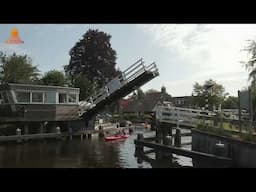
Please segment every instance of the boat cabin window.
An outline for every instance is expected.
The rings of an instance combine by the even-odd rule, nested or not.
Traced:
[[[56,102],[56,92],[46,92],[45,95],[45,103],[51,104],[55,104]]]
[[[76,103],[77,101],[77,95],[75,94],[68,94],[68,103]]]
[[[59,103],[67,103],[67,94],[65,93],[59,93]]]
[[[30,101],[30,92],[24,92],[18,91],[17,93],[16,91],[16,96],[17,102],[24,102],[29,103]]]
[[[43,93],[41,92],[32,92],[32,102],[35,103],[43,103]]]

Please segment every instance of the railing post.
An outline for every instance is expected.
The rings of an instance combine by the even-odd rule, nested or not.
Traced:
[[[175,147],[181,147],[181,129],[180,128],[176,128],[175,141]]]

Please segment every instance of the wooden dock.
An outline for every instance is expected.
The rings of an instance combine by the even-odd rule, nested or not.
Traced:
[[[209,160],[217,161],[221,161],[225,163],[230,162],[232,162],[232,159],[230,158],[223,157],[205,153],[194,151],[187,150],[180,148],[172,146],[169,146],[161,144],[151,142],[143,140],[134,140],[135,145],[139,145],[145,147],[151,148],[155,150],[156,151],[160,151],[172,153],[183,156],[193,158]]]
[[[145,160],[145,156],[150,153],[154,153],[156,154],[156,158],[167,158],[171,159],[172,158],[172,154],[174,154],[186,157],[192,158],[192,160],[199,160],[203,162],[208,162],[206,163],[217,165],[221,167],[232,167],[233,162],[231,158],[227,157],[221,156],[218,154],[211,154],[205,153],[198,151],[183,149],[182,146],[191,144],[191,142],[183,143],[179,142],[181,141],[181,136],[180,134],[176,135],[178,136],[179,143],[178,144],[175,140],[173,146],[172,142],[172,138],[170,135],[168,138],[169,141],[166,141],[167,138],[160,137],[152,137],[144,138],[143,134],[139,133],[137,138],[134,142],[135,146],[135,153],[138,158],[143,156]],[[144,152],[144,147],[150,148],[149,150],[145,151]],[[162,145],[159,141],[160,138],[163,142],[163,144]],[[174,139],[177,140],[177,138],[175,135]],[[189,135],[186,132],[185,136]]]
[[[18,135],[4,136],[0,136],[0,142],[16,141],[23,140],[30,140],[43,139],[56,138],[60,138],[64,135],[61,133],[43,133],[39,134],[30,134]]]
[[[20,142],[30,140],[49,139],[60,139],[70,137],[68,138],[72,139],[72,137],[81,136],[81,139],[86,138],[91,138],[92,135],[101,133],[100,132],[100,130],[81,130],[83,131],[70,132],[72,133],[66,132],[47,133],[25,134],[15,135],[4,136],[0,136],[0,143],[11,142],[16,142],[14,141]],[[132,127],[121,127],[117,128],[113,126],[111,126],[103,128],[102,132],[106,135],[116,131],[121,131],[124,129],[128,129]]]

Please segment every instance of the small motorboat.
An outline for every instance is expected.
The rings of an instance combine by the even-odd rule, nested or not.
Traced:
[[[130,136],[127,134],[123,135],[117,135],[109,136],[105,137],[106,142],[107,141],[111,141],[115,140],[124,139],[128,138]]]

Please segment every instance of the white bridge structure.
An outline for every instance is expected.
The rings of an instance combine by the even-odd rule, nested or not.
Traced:
[[[85,100],[79,102],[80,109],[79,111],[79,115],[86,119],[90,119],[94,115],[96,114],[107,105],[114,101],[119,99],[127,95],[141,86],[145,84],[159,75],[158,69],[154,61],[150,64],[146,65],[143,59],[141,58],[122,72],[115,78],[109,81],[106,85],[99,89],[93,94]]]
[[[180,126],[191,127],[196,127],[197,124],[205,117],[206,119],[215,115],[215,113],[210,111],[196,109],[188,108],[184,108],[172,106],[170,104],[166,103],[161,105],[156,105],[156,108],[155,106],[154,110],[156,114],[156,121],[157,119],[160,123],[179,124]]]

